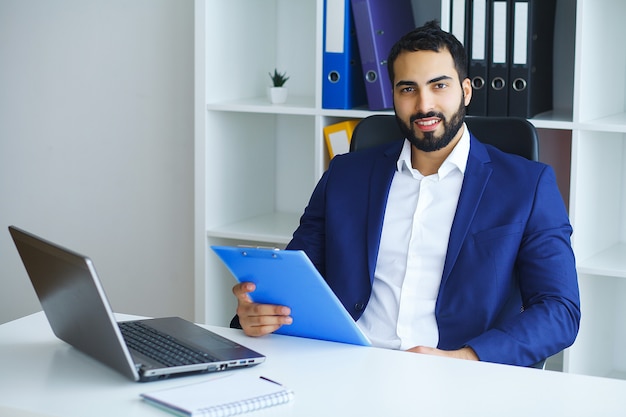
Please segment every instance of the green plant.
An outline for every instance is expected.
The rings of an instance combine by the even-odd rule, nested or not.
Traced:
[[[282,87],[286,82],[289,78],[290,77],[286,76],[286,72],[282,73],[279,73],[277,69],[274,69],[274,74],[270,73],[268,73],[272,81],[274,87]]]

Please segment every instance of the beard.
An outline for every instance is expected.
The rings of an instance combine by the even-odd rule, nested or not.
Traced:
[[[449,120],[441,113],[431,112],[426,114],[422,113],[413,114],[410,118],[410,124],[407,125],[404,121],[400,119],[396,113],[396,120],[402,132],[412,145],[418,149],[425,152],[431,152],[439,150],[447,146],[459,131],[463,123],[466,112],[464,100],[461,100],[459,107]],[[436,117],[442,120],[444,131],[440,136],[436,136],[434,132],[427,132],[423,133],[423,138],[418,138],[415,131],[414,122],[419,119],[428,117]]]

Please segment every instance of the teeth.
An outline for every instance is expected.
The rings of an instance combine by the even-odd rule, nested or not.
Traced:
[[[431,120],[429,121],[418,121],[418,124],[421,125],[426,126],[430,126],[435,124],[439,121],[437,120]]]

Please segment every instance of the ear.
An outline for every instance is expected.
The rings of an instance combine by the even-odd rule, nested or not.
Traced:
[[[469,78],[465,78],[462,83],[462,88],[464,95],[464,103],[466,107],[470,104],[472,96],[472,92],[471,81]]]

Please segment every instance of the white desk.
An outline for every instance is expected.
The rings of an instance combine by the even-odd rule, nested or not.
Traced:
[[[248,338],[237,330],[208,326],[213,330],[268,356],[266,362],[256,367],[233,371],[264,375],[281,382],[295,391],[295,398],[290,404],[248,414],[256,416],[313,416],[317,417],[352,416],[499,416],[626,416],[626,381],[582,376],[532,369],[457,360],[372,348],[366,348],[276,335],[260,338]],[[148,383],[135,383],[89,358],[55,338],[42,312],[0,325],[0,416],[44,415],[49,416],[146,416],[165,417],[169,414],[142,402],[138,393],[209,379],[208,374]]]

